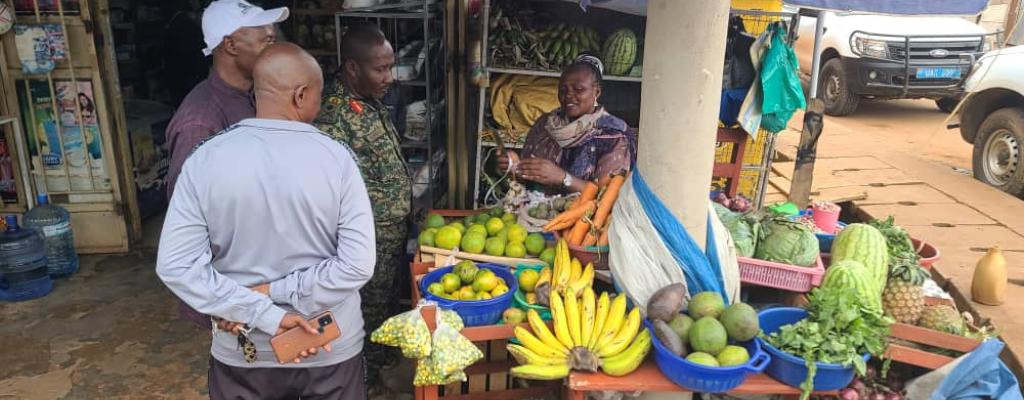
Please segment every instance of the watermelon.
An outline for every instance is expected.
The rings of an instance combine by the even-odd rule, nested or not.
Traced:
[[[611,75],[625,75],[630,71],[636,59],[637,51],[637,38],[634,32],[628,28],[623,28],[612,33],[605,41],[602,53],[603,55],[603,61],[607,69],[606,74]]]
[[[888,272],[888,251],[885,237],[879,230],[867,224],[857,223],[846,226],[835,238],[831,248],[831,256],[834,263],[839,261],[848,260],[858,261],[865,267],[872,278],[879,294],[885,289]]]
[[[882,310],[881,296],[875,285],[874,277],[871,276],[867,268],[860,262],[852,260],[842,260],[832,264],[826,272],[820,287],[826,289],[851,290],[856,292],[858,298],[863,300],[862,306],[867,310],[881,314]]]

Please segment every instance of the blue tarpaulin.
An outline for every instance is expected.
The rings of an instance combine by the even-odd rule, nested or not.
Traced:
[[[941,15],[972,16],[981,13],[987,5],[988,0],[901,0],[897,1],[887,0],[785,0],[786,4],[802,8],[843,12],[887,14],[896,15]],[[637,15],[646,15],[647,0],[565,0],[572,2],[578,2],[584,10],[588,7],[604,8]]]
[[[898,1],[884,0],[785,0],[785,4],[802,8],[843,12],[903,15],[950,15],[963,16],[976,15],[982,12],[987,5],[988,0],[902,0]]]

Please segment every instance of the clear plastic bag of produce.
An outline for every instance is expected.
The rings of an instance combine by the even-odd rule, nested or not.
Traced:
[[[421,302],[417,307],[410,311],[393,316],[388,319],[376,330],[371,335],[371,342],[388,346],[399,347],[404,357],[415,359],[427,357],[431,352],[431,335],[428,327],[421,314],[421,309],[425,304]]]
[[[432,340],[432,351],[429,357],[423,359],[418,363],[414,382],[415,386],[434,385],[441,385],[466,380],[464,369],[483,358],[483,353],[469,340],[460,334],[456,327],[444,321],[443,313],[438,319],[442,319],[434,333]]]

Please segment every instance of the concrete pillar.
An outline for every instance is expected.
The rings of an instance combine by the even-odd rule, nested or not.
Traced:
[[[730,3],[725,0],[649,0],[645,40],[638,161],[638,167],[652,189],[682,222],[695,241],[703,246],[705,237],[708,195],[713,165],[719,113],[726,36]]]

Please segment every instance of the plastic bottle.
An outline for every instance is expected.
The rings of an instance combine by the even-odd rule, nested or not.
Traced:
[[[9,301],[20,301],[32,299],[44,296],[51,292],[53,287],[52,281],[49,276],[46,263],[45,240],[41,232],[35,229],[19,228],[16,216],[11,215],[5,217],[7,227],[5,232],[0,233],[0,300]]]
[[[38,228],[44,234],[46,241],[46,249],[47,263],[50,276],[54,278],[70,276],[78,271],[78,257],[75,251],[73,234],[71,228],[70,213],[64,208],[49,203],[48,195],[40,193],[37,197],[38,206],[27,212],[24,218],[24,223],[26,227]]]

